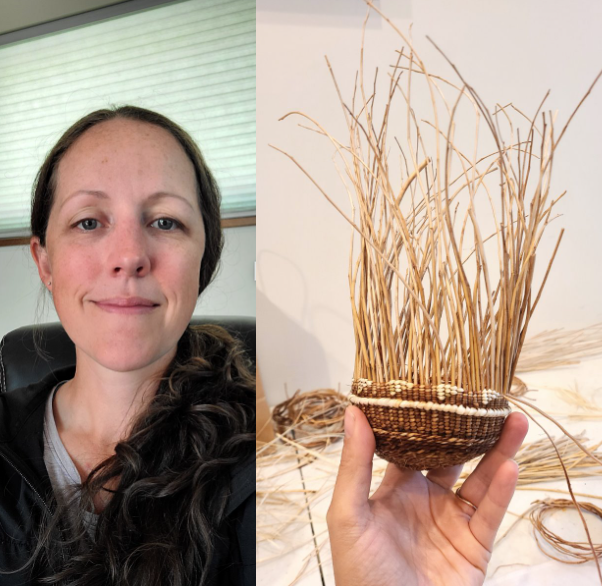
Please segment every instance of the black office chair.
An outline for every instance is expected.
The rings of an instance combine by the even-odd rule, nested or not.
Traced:
[[[37,326],[21,327],[6,334],[0,342],[0,392],[6,392],[38,382],[53,371],[75,365],[75,347],[60,323],[50,323]],[[253,363],[256,355],[255,319],[250,317],[228,316],[195,317],[190,322],[194,325],[211,324],[220,325],[243,342]],[[34,344],[34,329],[36,333],[41,354]]]

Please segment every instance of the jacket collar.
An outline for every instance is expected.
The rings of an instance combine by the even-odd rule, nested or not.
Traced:
[[[43,427],[46,402],[51,391],[60,382],[73,378],[75,371],[75,367],[69,367],[52,372],[41,381],[27,387],[0,394],[0,448],[3,452],[3,456],[19,471],[32,488],[42,495],[48,496],[52,494],[52,488],[44,460],[44,448]]]
[[[0,394],[0,442],[13,444],[17,436],[19,445],[24,441],[28,442],[31,438],[29,432],[38,432],[43,428],[39,425],[43,420],[46,400],[54,387],[60,382],[73,378],[75,371],[75,366],[54,371],[39,382],[25,387]],[[26,439],[20,436],[27,432]]]

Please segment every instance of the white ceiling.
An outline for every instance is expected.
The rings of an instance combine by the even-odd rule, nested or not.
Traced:
[[[111,5],[122,3],[128,0],[0,0],[0,34],[6,33],[81,13]]]

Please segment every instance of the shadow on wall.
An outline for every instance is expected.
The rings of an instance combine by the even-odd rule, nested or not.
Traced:
[[[306,370],[311,368],[311,378],[318,381],[328,381],[330,376],[325,353],[316,337],[304,330],[302,326],[295,322],[258,290],[257,295],[257,347],[258,365],[264,385],[268,404],[272,406],[285,399],[284,389],[285,385],[290,397],[300,386],[302,381],[307,379]],[[302,387],[302,391],[313,390]]]

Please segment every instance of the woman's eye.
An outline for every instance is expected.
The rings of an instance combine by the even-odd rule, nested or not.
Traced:
[[[88,218],[83,220],[82,220],[75,225],[85,231],[90,231],[95,230],[98,226],[99,223],[97,219]]]
[[[170,218],[159,218],[152,223],[151,226],[154,226],[164,231],[169,231],[177,229],[181,226],[179,222]]]

